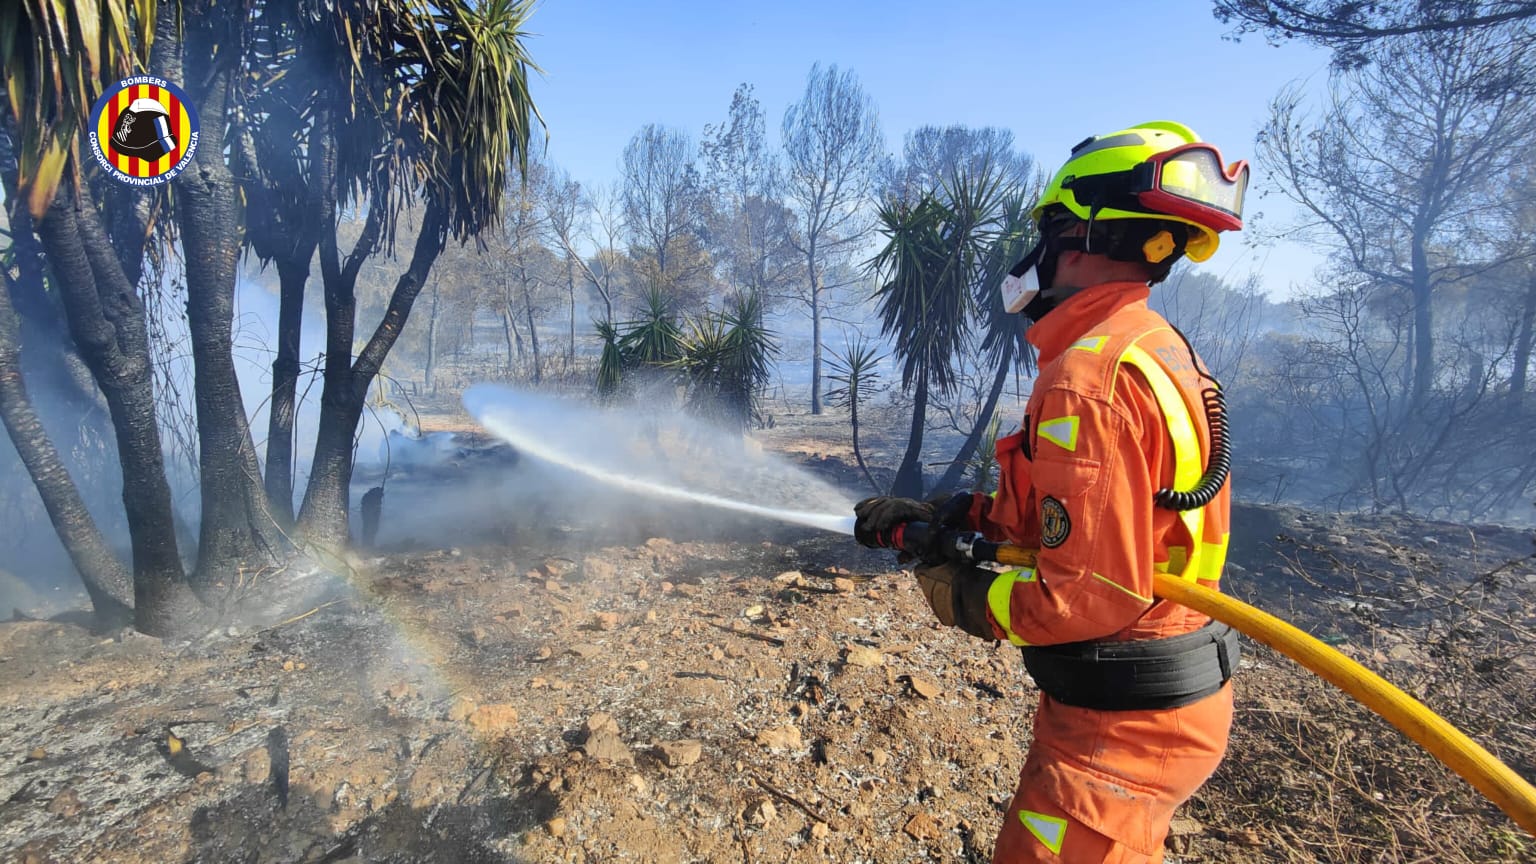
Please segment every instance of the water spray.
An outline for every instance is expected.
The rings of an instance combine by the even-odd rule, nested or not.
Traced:
[[[494,385],[475,385],[463,395],[466,408],[484,428],[523,453],[597,481],[633,493],[659,499],[698,504],[852,536],[855,518],[837,513],[818,512],[768,506],[710,492],[699,491],[656,479],[650,479],[595,463],[589,447],[572,441],[570,428],[562,428],[563,442],[548,433],[551,426],[589,425],[613,417],[594,411]],[[786,464],[782,469],[788,473],[794,467]]]

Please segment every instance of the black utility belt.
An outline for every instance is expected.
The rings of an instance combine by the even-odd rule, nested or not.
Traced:
[[[1052,646],[1024,646],[1023,653],[1025,667],[1043,693],[1064,704],[1095,710],[1115,711],[1168,709],[1190,704],[1217,692],[1234,674],[1241,654],[1238,633],[1229,626],[1214,620],[1195,632],[1161,639],[1114,642],[1083,642]]]

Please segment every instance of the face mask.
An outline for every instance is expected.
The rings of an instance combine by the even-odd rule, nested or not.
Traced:
[[[1054,276],[1057,257],[1061,250],[1053,248],[1046,237],[1042,237],[1033,248],[1010,272],[1003,282],[1000,288],[1005,309],[1008,313],[1022,313],[1032,321],[1036,321],[1055,306],[1055,302],[1044,295],[1044,291],[1048,291]]]
[[[1039,295],[1040,285],[1037,267],[1044,244],[1042,239],[1010,272],[1003,281],[1000,289],[1006,313],[1012,314],[1019,313]]]
[[[1050,295],[1060,254],[1067,251],[1089,251],[1086,239],[1081,237],[1055,237],[1045,234],[1025,257],[1010,272],[1000,287],[1005,310],[1010,313],[1022,313],[1032,321],[1037,321],[1057,305],[1057,300]]]

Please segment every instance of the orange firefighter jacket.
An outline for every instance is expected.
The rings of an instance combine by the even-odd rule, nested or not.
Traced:
[[[1230,484],[1193,519],[1153,504],[1156,490],[1175,487],[1175,448],[1153,385],[1146,374],[1124,359],[1133,345],[1156,360],[1177,386],[1204,454],[1210,445],[1201,392],[1211,384],[1199,377],[1185,341],[1148,305],[1149,287],[1139,283],[1107,283],[1075,293],[1028,330],[1027,339],[1038,349],[1040,372],[1028,402],[1022,431],[998,440],[999,490],[994,497],[976,496],[971,511],[972,526],[989,538],[1039,550],[1037,567],[1000,578],[992,587],[988,612],[998,636],[1020,644],[1048,645],[1086,641],[1162,638],[1199,629],[1209,619],[1187,607],[1153,600],[1154,571],[1184,572],[1194,550],[1200,550],[1199,581],[1213,588],[1225,555],[1229,526]]]

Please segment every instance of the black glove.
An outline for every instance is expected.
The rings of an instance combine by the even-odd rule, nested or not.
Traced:
[[[945,563],[936,565],[919,565],[914,572],[928,604],[943,625],[958,627],[970,635],[989,641],[999,641],[987,616],[988,602],[988,591],[997,574],[991,571],[965,564]]]
[[[894,529],[907,522],[930,522],[935,512],[933,504],[905,498],[879,496],[865,499],[855,506],[856,521],[853,532],[858,543],[870,548],[893,548],[895,543]]]

